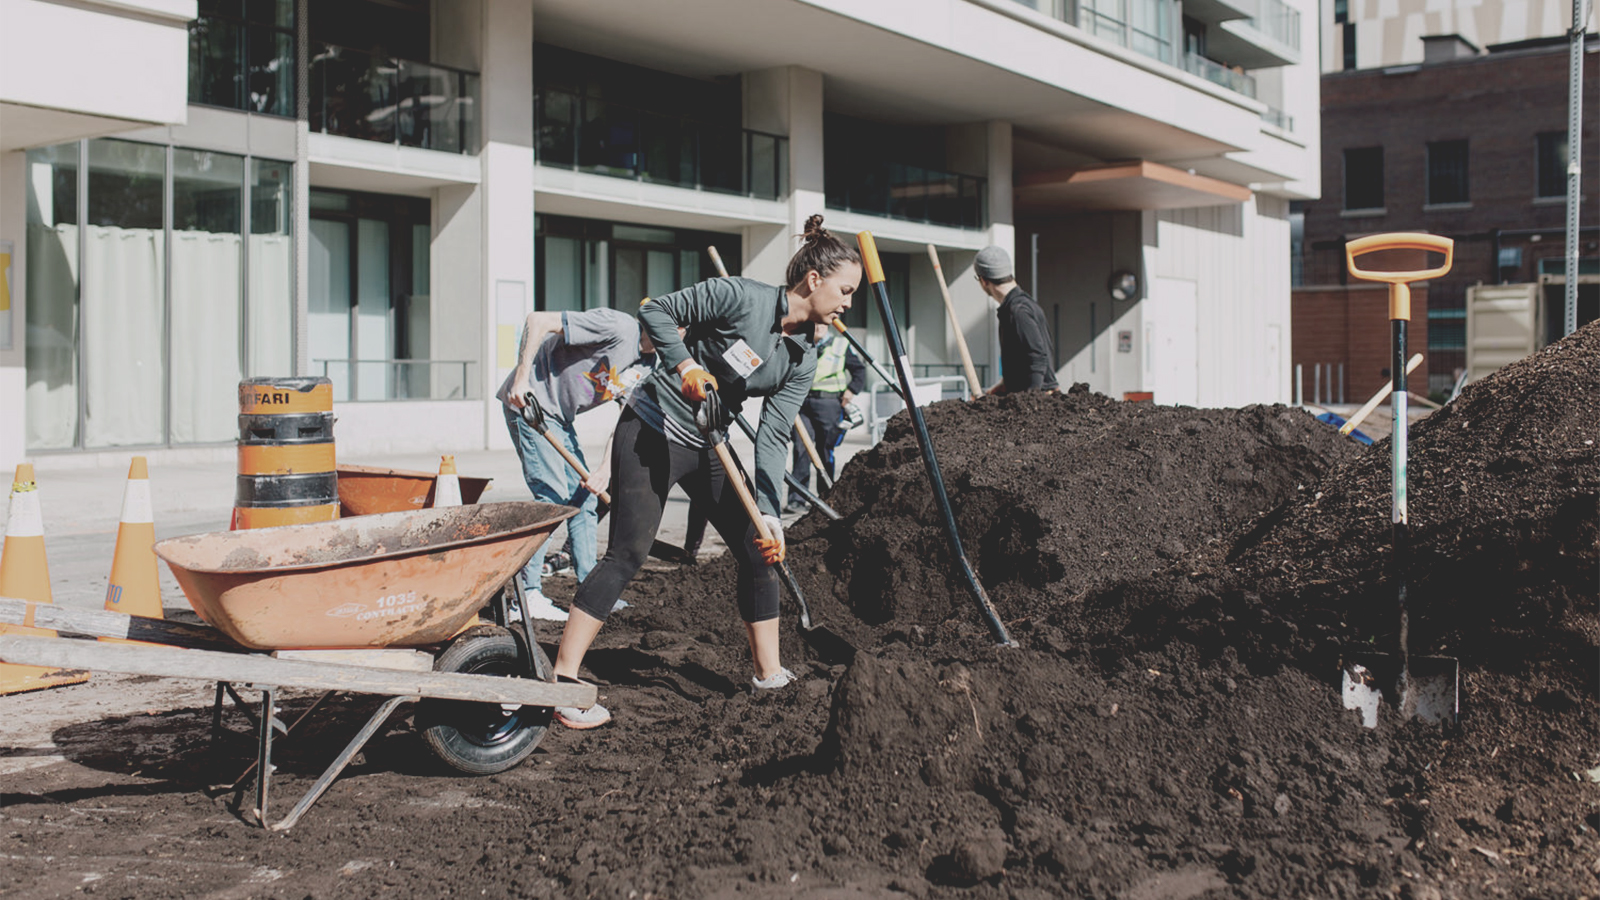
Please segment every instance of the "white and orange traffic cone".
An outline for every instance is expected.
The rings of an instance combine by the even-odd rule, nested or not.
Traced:
[[[42,525],[42,515],[33,466],[24,462],[18,466],[11,492],[5,541],[0,553],[0,595],[40,603],[52,603],[52,597]],[[89,680],[89,672],[79,670],[0,663],[0,695],[80,683]],[[16,626],[0,625],[0,634],[8,634],[56,637],[54,630],[31,627],[31,610],[25,624]]]
[[[433,508],[461,506],[462,502],[459,480],[453,455],[442,455],[440,469],[435,482]]]
[[[108,611],[159,619],[164,617],[160,594],[158,565],[153,549],[155,538],[151,492],[146,457],[136,455],[132,460],[124,496],[121,516],[104,608]]]

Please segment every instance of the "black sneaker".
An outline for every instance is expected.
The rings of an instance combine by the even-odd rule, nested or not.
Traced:
[[[551,551],[545,558],[540,574],[544,577],[571,572],[573,567],[571,556],[563,551]]]

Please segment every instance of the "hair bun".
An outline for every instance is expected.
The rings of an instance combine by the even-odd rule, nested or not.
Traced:
[[[810,243],[828,237],[830,233],[821,226],[824,218],[821,214],[813,214],[805,221],[802,238],[805,242]]]

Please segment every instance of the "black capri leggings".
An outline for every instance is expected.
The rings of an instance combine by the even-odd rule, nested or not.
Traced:
[[[641,567],[656,536],[670,488],[680,482],[692,500],[710,511],[710,523],[716,528],[738,563],[736,593],[740,616],[749,623],[775,619],[779,614],[779,588],[777,574],[762,560],[754,542],[757,535],[741,501],[713,449],[696,450],[668,441],[664,434],[644,424],[630,407],[621,414],[613,441],[609,542],[606,555],[579,586],[572,605],[597,619],[605,620],[624,588]]]

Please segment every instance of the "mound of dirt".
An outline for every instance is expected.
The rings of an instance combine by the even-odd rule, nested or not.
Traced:
[[[1191,564],[1222,547],[1236,529],[1304,492],[1337,463],[1359,455],[1358,446],[1300,410],[1279,406],[1195,410],[1115,401],[1079,386],[1065,394],[1028,394],[933,404],[925,414],[966,553],[1003,620],[1023,630],[1065,604],[1112,584]],[[789,529],[789,562],[817,618],[862,647],[914,629],[949,639],[986,634],[970,595],[963,589],[909,420],[902,412],[877,446],[851,460],[827,500],[843,517],[835,522],[813,511]],[[705,620],[704,596],[725,596],[732,581],[732,560],[722,559],[680,574],[656,588],[691,609],[682,620],[652,619],[651,626],[684,631]]]

